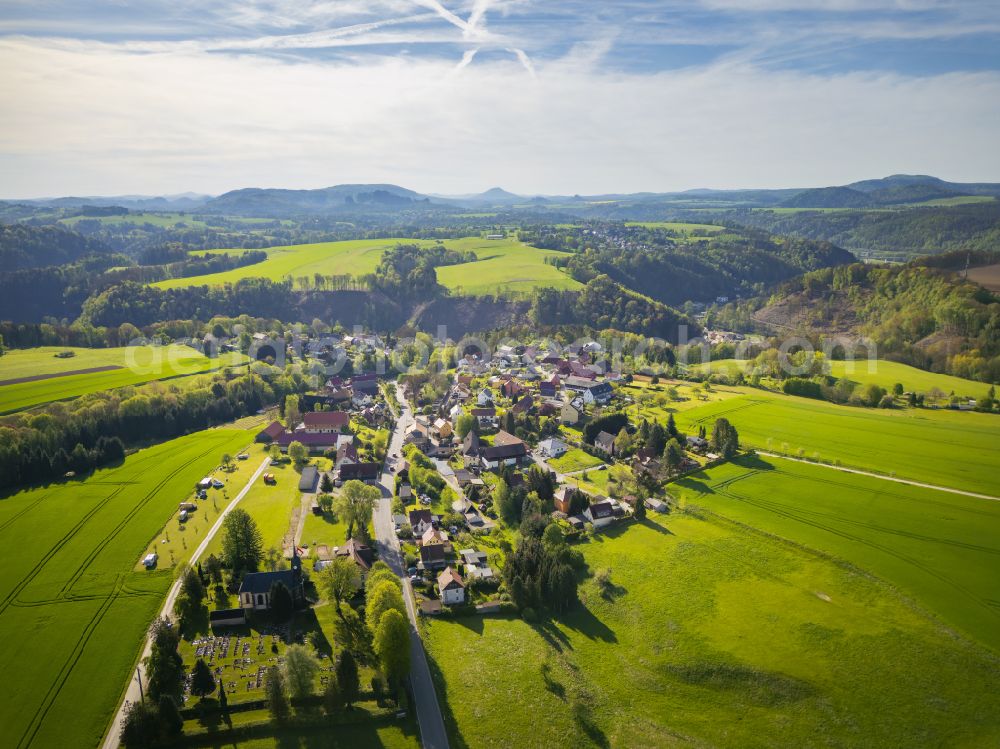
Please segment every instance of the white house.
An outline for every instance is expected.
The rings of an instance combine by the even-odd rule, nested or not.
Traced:
[[[481,406],[493,405],[493,396],[492,392],[489,388],[485,388],[477,395],[477,404]]]
[[[613,398],[614,392],[612,386],[606,382],[595,383],[583,391],[583,398],[585,403],[602,405],[607,403]]]
[[[609,525],[614,519],[614,512],[613,507],[610,502],[603,500],[590,505],[584,511],[585,517],[592,523],[595,528],[599,528]]]
[[[565,454],[569,447],[561,440],[555,438],[551,438],[542,441],[538,444],[538,448],[541,454],[549,458],[557,458]]]
[[[465,585],[460,575],[454,569],[449,566],[438,575],[438,585],[440,593],[440,598],[443,604],[448,605],[462,605],[465,601]]]

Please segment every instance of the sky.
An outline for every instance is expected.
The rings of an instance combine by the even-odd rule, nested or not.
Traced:
[[[1000,2],[989,0],[474,0],[0,0],[0,198],[87,195],[218,193],[243,187],[316,188],[335,184],[388,182],[431,194],[467,194],[498,186],[522,194],[592,194],[701,188],[796,187],[838,184],[896,173],[925,173],[957,181],[1000,181]]]

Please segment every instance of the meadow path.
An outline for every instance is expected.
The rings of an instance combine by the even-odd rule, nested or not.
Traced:
[[[792,457],[760,450],[754,451],[759,455],[817,466],[848,473],[860,475],[913,486],[993,501],[1000,501],[1000,497],[922,482],[856,469],[826,464],[805,459]]]
[[[271,459],[265,458],[261,464],[236,496],[224,509],[190,558],[189,564],[194,565],[206,550],[228,515],[244,497],[269,464]],[[133,677],[130,681],[121,704],[110,725],[102,745],[103,749],[115,749],[119,746],[120,728],[125,712],[127,703],[139,701],[140,691],[137,679]],[[178,578],[171,587],[159,615],[161,619],[171,614],[183,582],[182,578]],[[144,677],[142,661],[150,654],[151,642],[148,636],[137,667],[139,679]]]

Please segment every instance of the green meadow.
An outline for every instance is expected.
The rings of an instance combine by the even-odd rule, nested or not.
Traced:
[[[780,458],[746,457],[671,484],[671,491],[688,504],[694,504],[759,529],[843,559],[887,581],[941,619],[1000,653],[1000,503],[833,470]]]
[[[478,258],[475,262],[437,268],[439,282],[450,289],[473,295],[495,293],[500,290],[527,291],[540,287],[577,288],[579,284],[553,266],[545,264],[545,257],[562,254],[555,251],[536,249],[512,239],[492,240],[470,237],[443,242],[450,249],[474,252]],[[186,278],[171,279],[153,284],[161,288],[175,288],[202,285],[219,285],[253,277],[265,277],[276,281],[287,277],[298,278],[315,274],[360,276],[374,272],[384,251],[402,242],[431,247],[434,243],[428,240],[393,239],[343,241],[267,248],[268,259],[260,263],[224,272]]]
[[[979,399],[987,395],[990,384],[945,374],[926,371],[901,363],[878,359],[854,361],[829,360],[829,375],[838,378],[844,378],[862,385],[874,383],[890,391],[896,383],[902,384],[906,392],[928,393],[936,388],[947,395],[967,396]],[[721,359],[705,364],[694,365],[690,368],[703,373],[719,373],[731,376],[740,372],[747,374],[750,362],[736,359]]]
[[[603,532],[581,546],[590,571],[609,569],[612,586],[603,595],[592,577],[581,584],[581,604],[564,617],[535,624],[512,618],[470,617],[424,620],[425,638],[453,748],[462,749],[508,746],[659,747],[675,746],[760,747],[785,746],[898,747],[985,746],[1000,742],[1000,669],[995,654],[955,634],[898,595],[892,587],[854,568],[709,513],[685,512]]]
[[[93,747],[99,743],[134,667],[147,628],[158,611],[174,576],[170,570],[135,572],[134,564],[200,478],[217,466],[223,452],[236,453],[253,439],[251,432],[214,428],[131,454],[119,467],[97,471],[88,478],[20,492],[0,500],[0,642],[0,669],[9,676],[0,687],[0,747]]]
[[[676,413],[677,425],[691,433],[703,425],[710,431],[717,418],[725,417],[737,428],[742,445],[813,459],[958,489],[999,496],[997,477],[1000,470],[1000,420],[995,415],[939,409],[872,409],[831,404],[827,402],[760,391],[748,393]]]
[[[559,473],[564,474],[596,467],[604,463],[601,459],[589,454],[578,448],[572,448],[559,458],[551,459],[547,461],[550,466]]]
[[[9,350],[0,360],[0,381],[40,375],[58,375],[28,382],[0,385],[0,413],[9,413],[57,400],[64,400],[95,392],[153,381],[204,373],[245,361],[245,356],[237,353],[224,354],[213,360],[187,346],[174,344],[166,347],[145,346],[98,349],[62,347],[45,347]],[[60,373],[113,365],[120,368],[97,372],[59,375]],[[56,358],[55,353],[72,350],[76,355],[69,358]]]
[[[641,226],[647,228],[661,228],[671,230],[679,233],[691,235],[695,232],[710,234],[717,234],[723,232],[726,228],[721,226],[712,224],[693,223],[664,221],[665,222],[625,222],[629,226]]]

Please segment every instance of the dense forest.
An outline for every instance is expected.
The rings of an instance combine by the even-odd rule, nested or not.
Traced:
[[[109,248],[101,242],[57,226],[46,226],[36,227],[20,224],[0,225],[0,270],[6,272],[23,269],[68,264],[73,263],[89,255],[109,252]]]
[[[990,250],[1000,246],[1000,201],[943,207],[927,207],[877,211],[856,210],[816,212],[810,211],[783,213],[765,210],[744,211],[725,215],[725,220],[783,235],[790,235],[831,242],[854,251],[874,252],[886,257],[909,258],[920,255],[957,250]]]

